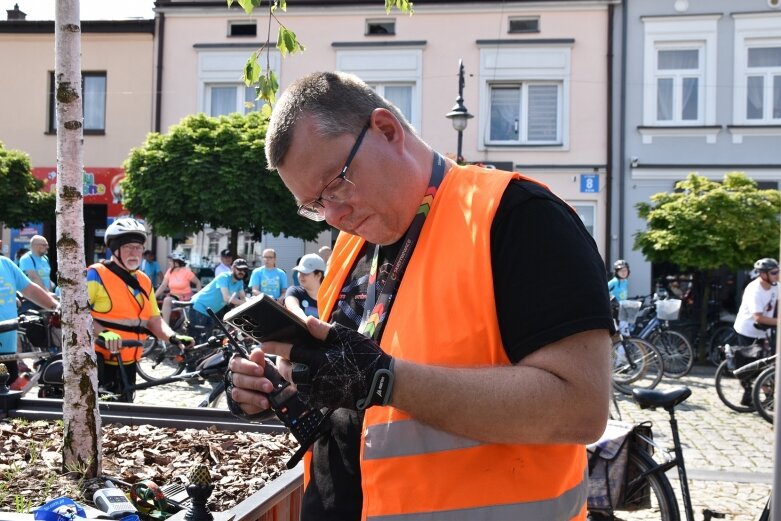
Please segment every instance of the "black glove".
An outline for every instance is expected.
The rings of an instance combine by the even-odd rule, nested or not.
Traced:
[[[391,398],[394,376],[394,359],[381,350],[377,343],[355,331],[337,324],[332,326],[325,342],[314,344],[296,344],[291,348],[290,361],[307,366],[308,370],[299,366],[294,369],[293,380],[303,398],[316,407],[341,408],[356,410],[363,410],[374,405],[386,405]]]

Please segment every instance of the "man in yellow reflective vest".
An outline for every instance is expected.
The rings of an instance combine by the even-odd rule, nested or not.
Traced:
[[[192,337],[176,334],[161,317],[150,279],[140,268],[146,239],[146,231],[143,224],[132,218],[119,218],[109,225],[103,239],[112,252],[112,259],[91,265],[87,272],[88,298],[93,318],[94,332],[103,345],[95,344],[99,368],[99,386],[119,396],[125,395],[117,355],[119,355],[129,385],[134,385],[136,378],[136,364],[143,354],[142,347],[122,346],[122,340],[133,340],[143,342],[150,334],[162,340],[178,344],[193,345]],[[130,402],[134,393],[129,393]]]
[[[307,318],[308,330],[320,341],[300,344],[264,343],[262,349],[308,367],[295,382],[314,406],[336,408],[333,433],[314,447],[301,519],[451,520],[455,519],[555,521],[586,518],[586,444],[599,438],[606,425],[610,387],[610,333],[612,328],[605,268],[595,245],[576,213],[543,185],[520,174],[459,165],[433,151],[410,126],[398,109],[356,77],[340,73],[313,73],[293,83],[275,105],[266,139],[266,158],[296,198],[301,216],[330,223],[340,231],[318,299],[320,319]],[[231,360],[229,399],[249,416],[267,409],[271,383],[263,377],[264,353],[257,349],[249,359]],[[342,476],[360,475],[360,483],[349,490],[334,488]],[[351,451],[360,450],[360,471],[351,467]],[[362,412],[366,413],[360,429],[350,429]]]

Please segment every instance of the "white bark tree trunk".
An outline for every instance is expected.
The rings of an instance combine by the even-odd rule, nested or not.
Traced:
[[[85,271],[83,201],[83,114],[81,66],[80,0],[57,0],[55,22],[55,87],[57,126],[57,201],[56,205],[57,227],[58,283],[61,289],[62,328],[63,338],[62,344],[65,392],[63,402],[64,435],[63,450],[63,470],[83,472],[88,478],[99,475],[102,467],[101,424],[97,400],[97,382],[96,357],[92,344],[92,321],[88,306]]]

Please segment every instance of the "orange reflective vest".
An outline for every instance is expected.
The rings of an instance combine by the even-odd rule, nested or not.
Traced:
[[[438,430],[394,408],[374,406],[366,411],[362,440],[361,464],[364,520],[400,521],[424,519],[434,521],[467,520],[493,521],[508,520],[551,521],[585,519],[587,491],[585,448],[581,445],[516,445],[481,442]],[[389,355],[417,363],[461,367],[511,364],[501,342],[494,297],[490,245],[490,229],[497,206],[509,182],[521,175],[470,167],[452,167],[443,180],[400,285],[380,345]],[[358,237],[341,233],[335,245],[329,269],[317,301],[322,304],[321,317],[328,317],[365,241]]]
[[[122,280],[101,263],[96,263],[89,267],[96,270],[111,301],[111,309],[107,312],[98,312],[93,309],[91,313],[94,320],[99,320],[103,327],[120,335],[123,340],[137,340],[142,341],[147,338],[148,334],[146,330],[149,320],[152,316],[152,308],[148,296],[153,294],[152,284],[148,276],[139,270],[136,273],[137,279],[147,296],[140,295],[142,303],[133,294],[133,290]],[[121,357],[124,365],[138,360],[142,357],[143,349],[139,347],[134,348],[128,347],[120,350]],[[95,344],[95,351],[102,356],[108,364],[116,364],[116,360],[107,349]]]

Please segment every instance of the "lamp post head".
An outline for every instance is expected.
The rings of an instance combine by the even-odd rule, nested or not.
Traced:
[[[456,131],[461,132],[466,128],[469,119],[473,118],[474,116],[468,112],[467,108],[464,106],[462,98],[459,96],[455,105],[446,115],[447,118],[451,120],[453,126]]]

